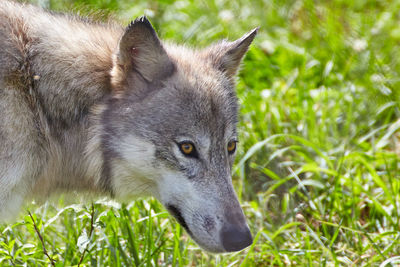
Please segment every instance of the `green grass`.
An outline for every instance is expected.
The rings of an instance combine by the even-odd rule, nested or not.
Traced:
[[[143,1],[89,0],[37,1],[55,10],[78,10],[83,14],[90,12],[101,19],[111,16],[125,23],[139,15],[147,14],[163,39],[204,46],[220,38],[239,38],[244,32],[261,25],[261,30],[244,62],[237,87],[241,103],[240,144],[234,175],[234,182],[256,241],[251,247],[239,253],[216,255],[204,253],[171,218],[160,204],[151,198],[121,205],[106,200],[95,202],[93,213],[91,203],[68,205],[63,203],[29,207],[39,229],[48,253],[56,262],[56,266],[77,265],[80,261],[89,266],[211,266],[379,266],[398,266],[400,262],[400,102],[400,22],[398,1],[334,0],[330,1],[226,0],[181,1],[161,0],[154,2]],[[23,213],[16,224],[0,226],[0,265],[48,266],[49,262],[27,212]]]

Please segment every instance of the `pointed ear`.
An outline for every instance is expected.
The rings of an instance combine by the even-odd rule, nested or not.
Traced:
[[[223,41],[214,45],[207,49],[206,49],[208,56],[212,61],[215,67],[224,72],[230,77],[235,76],[239,68],[242,59],[256,35],[258,31],[259,27],[257,27],[246,34],[237,40],[232,42]]]
[[[166,53],[160,40],[151,24],[145,16],[143,16],[130,23],[120,40],[117,55],[117,64],[124,66],[125,71],[135,71],[141,75],[147,82],[153,82],[154,80],[161,79],[173,71],[174,65]]]

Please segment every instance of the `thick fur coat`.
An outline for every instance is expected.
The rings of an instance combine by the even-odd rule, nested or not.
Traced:
[[[239,250],[251,244],[251,236],[239,203],[233,189],[230,176],[236,142],[237,102],[234,90],[234,78],[241,60],[256,34],[257,28],[234,42],[222,41],[204,49],[193,49],[161,42],[147,18],[139,18],[125,28],[115,23],[104,24],[77,17],[49,12],[34,6],[3,0],[0,6],[0,221],[15,216],[25,201],[34,198],[45,199],[55,193],[76,191],[103,194],[120,199],[132,198],[141,195],[151,195],[159,199],[200,245],[210,251],[218,252]]]

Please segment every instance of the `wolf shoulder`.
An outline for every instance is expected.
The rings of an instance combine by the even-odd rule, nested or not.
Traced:
[[[68,125],[79,119],[79,115],[90,109],[94,103],[111,91],[109,82],[112,65],[112,56],[123,30],[121,26],[111,22],[107,23],[92,22],[90,19],[82,18],[72,15],[61,14],[48,11],[31,5],[4,0],[0,2],[0,56],[0,76],[1,90],[8,88],[20,88],[20,93],[26,93],[29,89],[28,83],[34,83],[36,92],[51,121],[61,121]]]

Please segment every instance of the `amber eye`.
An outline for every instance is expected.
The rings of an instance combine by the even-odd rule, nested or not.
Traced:
[[[185,141],[178,144],[181,152],[185,155],[188,156],[193,157],[197,157],[197,152],[194,146],[194,144],[188,141]]]
[[[229,142],[227,146],[227,149],[229,154],[233,154],[234,153],[236,149],[236,143],[238,142],[233,140]]]
[[[190,154],[192,152],[194,148],[192,144],[188,143],[184,143],[182,144],[181,145],[181,149],[184,154]]]

